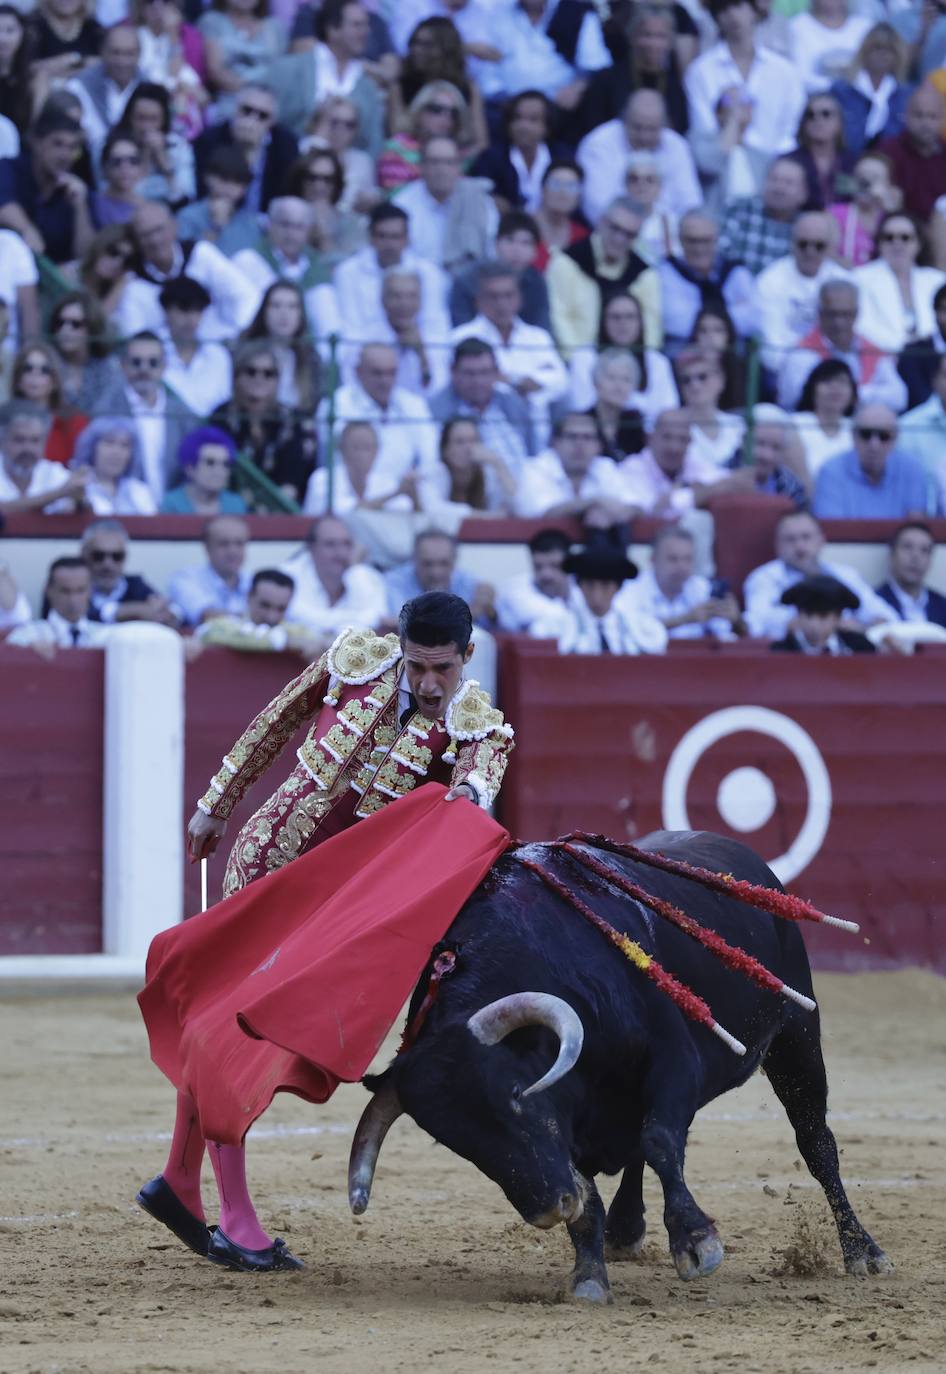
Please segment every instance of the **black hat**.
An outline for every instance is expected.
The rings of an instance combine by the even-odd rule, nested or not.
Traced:
[[[783,604],[795,606],[800,610],[812,614],[824,614],[857,609],[860,605],[860,598],[843,583],[834,577],[818,574],[806,578],[786,590],[780,599]]]
[[[579,580],[595,580],[622,583],[637,576],[639,570],[619,549],[605,547],[580,547],[572,549],[564,564],[564,570]]]

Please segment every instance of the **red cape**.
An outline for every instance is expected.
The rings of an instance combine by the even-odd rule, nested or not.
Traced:
[[[205,1138],[236,1145],[280,1089],[318,1103],[327,1100],[340,1082],[360,1079],[397,1017],[438,940],[509,841],[508,833],[484,812],[463,801],[444,804],[445,787],[429,783],[197,916],[158,935],[149,949],[145,986],[138,999],[148,1031],[152,1058],[173,1083],[194,1097]]]

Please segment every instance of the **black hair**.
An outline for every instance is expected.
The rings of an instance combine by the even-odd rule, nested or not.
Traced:
[[[85,560],[77,556],[61,556],[53,561],[50,565],[47,575],[47,585],[51,580],[54,573],[59,570],[76,570],[80,569],[88,572],[88,565]]]
[[[495,351],[492,346],[482,339],[471,337],[461,341],[454,350],[452,361],[453,368],[467,358],[474,358],[489,355],[495,363]]]
[[[369,230],[381,223],[391,220],[398,220],[408,224],[408,217],[402,208],[390,202],[385,202],[373,208],[368,217]]]
[[[267,582],[291,592],[295,591],[295,581],[291,576],[277,569],[271,568],[264,568],[254,574],[251,581],[250,592],[255,592],[260,582]]]
[[[176,308],[184,310],[206,310],[211,303],[211,296],[201,282],[184,275],[167,280],[159,293],[159,301],[163,309]]]
[[[571,158],[563,157],[552,160],[541,179],[541,185],[544,186],[550,177],[560,170],[569,170],[578,176],[580,182],[584,182],[585,174],[583,169],[578,162]]]
[[[130,130],[133,110],[136,104],[143,100],[149,100],[160,105],[162,112],[162,131],[165,135],[171,131],[171,109],[169,93],[165,87],[154,82],[141,82],[134,89],[129,99],[121,118],[120,125]]]
[[[798,412],[814,411],[815,393],[816,387],[823,383],[842,377],[850,381],[852,389],[852,399],[844,413],[846,417],[853,414],[858,404],[858,395],[857,384],[849,366],[838,358],[829,358],[821,361],[814,367],[805,382],[797,407]]]
[[[317,24],[319,37],[324,41],[330,28],[336,29],[342,26],[345,9],[350,5],[356,3],[360,4],[360,0],[325,0],[318,12]]]
[[[946,283],[936,290],[932,300],[932,304],[934,311],[946,302]]]
[[[460,597],[448,592],[427,592],[410,600],[401,609],[398,620],[399,635],[402,643],[408,639],[423,647],[438,647],[445,644],[453,644],[461,655],[465,653],[472,636],[472,619],[469,605]]]
[[[204,175],[213,175],[225,180],[237,182],[248,186],[252,180],[252,174],[244,154],[236,145],[226,144],[215,149],[208,158]]]
[[[573,542],[564,531],[556,528],[547,528],[540,531],[529,540],[528,547],[531,554],[560,551],[567,554]]]
[[[497,230],[497,238],[509,237],[518,232],[528,232],[537,245],[541,240],[541,233],[538,225],[533,216],[524,210],[512,209],[504,213],[500,218]]]
[[[125,339],[121,348],[121,353],[123,357],[126,355],[131,345],[136,342],[146,342],[158,344],[162,349],[163,354],[164,346],[162,341],[157,334],[149,330],[140,330],[133,335]]]
[[[54,108],[50,109],[44,108],[39,114],[31,126],[29,131],[32,138],[41,140],[56,133],[64,132],[82,138],[82,127],[80,123],[69,115],[60,110]]]
[[[911,520],[905,522],[898,526],[891,537],[889,547],[894,549],[902,535],[907,532],[914,531],[920,531],[931,539],[935,545],[935,536],[929,525],[921,521],[915,520]]]
[[[502,115],[503,131],[508,141],[511,124],[516,115],[519,104],[526,100],[540,101],[543,105],[547,131],[551,121],[552,108],[547,95],[543,92],[534,88],[524,90],[508,99],[503,106]]]

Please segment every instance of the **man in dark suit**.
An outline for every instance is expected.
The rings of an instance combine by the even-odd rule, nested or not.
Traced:
[[[942,285],[933,296],[933,308],[936,325],[934,334],[908,343],[901,353],[898,362],[898,371],[908,390],[908,409],[914,409],[929,399],[933,391],[933,382],[946,348],[946,285]]]
[[[909,622],[927,622],[946,628],[946,597],[925,585],[935,549],[935,540],[931,530],[923,522],[907,522],[898,528],[891,539],[889,563],[890,569],[888,580],[876,588],[878,594],[894,608],[901,620]]]
[[[276,100],[272,91],[262,85],[248,84],[238,90],[236,112],[227,123],[207,127],[194,143],[198,196],[206,196],[205,177],[209,160],[213,152],[222,146],[236,145],[243,153],[253,175],[242,207],[251,211],[265,211],[273,198],[282,194],[287,172],[299,154],[298,141],[292,131],[283,125],[275,122]]]
[[[165,597],[161,595],[138,574],[127,572],[128,535],[122,523],[113,517],[104,517],[89,524],[83,533],[80,554],[91,573],[91,597],[88,617],[91,621],[111,624],[134,620],[146,620],[178,628],[178,622]]]
[[[857,652],[874,653],[875,649],[870,640],[860,632],[840,628],[844,612],[859,609],[860,599],[846,586],[832,576],[817,574],[806,578],[785,590],[780,602],[797,608],[797,615],[785,637],[769,646],[772,651],[798,653],[809,655],[847,656]]]

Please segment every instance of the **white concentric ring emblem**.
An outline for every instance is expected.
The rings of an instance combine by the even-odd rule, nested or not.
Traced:
[[[829,772],[820,751],[811,736],[795,721],[780,712],[757,706],[735,706],[713,712],[692,726],[675,747],[665,770],[662,792],[663,826],[668,829],[690,829],[687,802],[687,791],[694,768],[707,750],[722,739],[739,732],[756,732],[777,740],[787,748],[796,760],[804,776],[808,797],[805,819],[796,837],[785,853],[767,861],[781,882],[788,883],[805,869],[820,850],[829,826],[832,806],[832,793]],[[731,796],[732,789],[727,783],[756,770],[737,769],[720,786],[720,796]],[[733,827],[745,830],[760,828],[769,817],[764,807],[756,824],[745,822]]]

